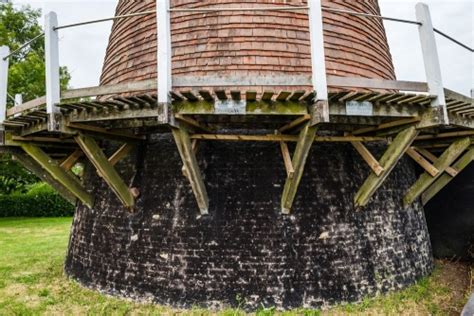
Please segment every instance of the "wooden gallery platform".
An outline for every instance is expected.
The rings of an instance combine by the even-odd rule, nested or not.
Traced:
[[[366,162],[371,173],[354,197],[355,206],[364,207],[404,154],[410,155],[425,171],[402,198],[405,204],[410,204],[421,196],[425,204],[468,165],[474,158],[474,110],[473,99],[445,89],[445,101],[429,95],[426,83],[421,83],[328,77],[329,93],[327,101],[318,100],[314,91],[267,91],[261,94],[251,91],[227,91],[223,88],[182,90],[174,88],[167,103],[158,103],[156,94],[146,92],[155,90],[157,80],[63,91],[57,113],[48,114],[45,108],[46,98],[40,98],[8,110],[2,133],[0,151],[11,153],[24,165],[55,188],[70,201],[79,200],[90,207],[94,205],[94,196],[84,188],[81,182],[70,170],[81,158],[86,157],[125,206],[132,211],[140,188],[128,188],[115,169],[117,162],[127,155],[137,143],[145,141],[148,133],[172,133],[183,161],[183,174],[189,179],[200,211],[205,215],[208,211],[208,197],[195,154],[196,147],[203,141],[236,141],[275,142],[279,145],[287,171],[287,177],[281,200],[282,213],[289,213],[304,171],[305,161],[311,146],[317,146],[319,142],[350,142]],[[98,141],[103,139],[118,141],[122,146],[110,158],[104,154]],[[386,152],[379,158],[374,157],[364,144],[372,142],[386,143]],[[288,148],[288,142],[296,142],[293,154]],[[367,92],[367,89],[393,92]],[[396,91],[416,91],[413,93],[402,93]]]

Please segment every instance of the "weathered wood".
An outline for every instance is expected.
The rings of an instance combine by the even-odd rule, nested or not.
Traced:
[[[114,168],[100,148],[93,138],[91,137],[80,134],[75,137],[75,139],[90,162],[94,165],[98,172],[104,180],[120,200],[123,204],[123,205],[131,210],[135,204],[135,199],[128,187]]]
[[[416,140],[418,141],[423,140],[432,140],[446,138],[455,138],[474,135],[474,131],[458,131],[454,132],[451,132],[441,133],[433,135],[424,135],[418,136]]]
[[[439,192],[449,183],[453,180],[454,177],[447,174],[443,174],[432,184],[426,189],[422,195],[422,202],[424,206]],[[453,166],[459,172],[463,171],[474,159],[474,148],[471,148],[468,152],[463,155]]]
[[[307,114],[300,117],[285,125],[279,129],[279,132],[282,133],[286,131],[290,130],[306,122],[311,119],[311,116]]]
[[[281,91],[276,98],[277,101],[286,101],[291,94],[291,92],[287,91]]]
[[[256,101],[257,93],[256,91],[247,91],[246,94],[246,101],[249,102],[254,102]]]
[[[49,131],[58,131],[60,122],[58,118],[60,114],[60,109],[56,106],[60,101],[60,77],[59,54],[59,43],[58,31],[55,29],[58,25],[57,16],[55,12],[49,12],[45,17],[45,62],[46,84],[46,106],[49,117],[47,124]]]
[[[91,196],[73,176],[63,169],[40,148],[38,146],[28,143],[21,143],[21,148],[44,169],[58,182],[68,190],[82,202],[82,203],[91,208],[93,207],[94,201],[93,197]]]
[[[194,119],[190,117],[182,115],[183,114],[175,114],[175,118],[193,127],[206,132],[211,133],[211,130],[200,123]]]
[[[311,125],[309,121],[301,131],[298,140],[295,151],[293,156],[292,163],[294,169],[294,173],[292,177],[287,177],[281,199],[281,206],[283,214],[289,214],[291,210],[296,193],[304,171],[305,163],[314,140],[316,135],[317,127]]]
[[[111,156],[110,156],[108,160],[111,165],[114,166],[120,161],[128,155],[135,147],[135,145],[130,143],[125,143]]]
[[[180,92],[182,96],[184,96],[187,100],[191,102],[195,102],[199,100],[194,94],[192,91],[182,91]]]
[[[0,130],[4,128],[2,125],[6,119],[7,115],[7,108],[8,86],[9,61],[9,58],[4,58],[10,54],[10,50],[8,46],[1,46],[0,49]]]
[[[170,0],[163,0],[159,1],[156,1],[156,13],[157,41],[159,49],[156,50],[157,54],[157,62],[158,76],[157,81],[158,103],[165,103],[169,102],[169,91],[171,91],[172,85],[172,68],[171,61],[172,55],[171,34],[170,5]]]
[[[125,141],[141,141],[147,138],[143,136],[137,136],[127,132],[117,131],[110,131],[104,128],[84,124],[74,123],[68,123],[67,125],[69,128],[84,132],[95,134],[99,134],[105,137],[110,137],[108,138],[115,139]]]
[[[384,170],[380,176],[378,176],[373,172],[372,172],[356,194],[354,199],[356,207],[362,207],[366,205],[375,192],[383,183],[407,149],[412,143],[418,134],[418,132],[414,126],[411,126],[398,134],[385,152],[379,162]]]
[[[438,175],[433,177],[426,173],[426,172],[421,175],[415,183],[407,192],[403,200],[405,205],[408,205],[414,202],[432,183],[438,179],[442,172],[454,162],[470,145],[470,138],[464,138],[455,141],[446,150],[437,160],[433,165],[441,172]]]
[[[420,121],[420,118],[416,117],[412,118],[410,118],[399,120],[397,120],[381,124],[376,127],[373,127],[363,128],[352,132],[353,135],[359,135],[368,133],[387,129],[400,126],[416,123]]]
[[[322,0],[307,0],[309,11],[308,10],[310,38],[311,55],[312,73],[312,85],[313,89],[317,94],[318,101],[328,101],[328,89],[326,69],[325,47],[324,42],[324,32],[322,8]]]
[[[267,102],[271,101],[273,96],[275,93],[272,91],[264,91],[264,92],[261,99],[263,100],[261,101]]]
[[[210,102],[214,102],[214,98],[208,90],[200,90],[199,93],[204,100]]]
[[[427,92],[428,88],[427,83],[423,82],[402,81],[379,79],[358,78],[354,77],[347,77],[333,76],[331,75],[327,77],[327,82],[328,86],[335,87],[358,88],[376,89],[393,90],[397,90],[419,92]]]
[[[437,176],[438,175],[440,171],[435,167],[420,154],[412,147],[409,147],[406,152],[408,156],[409,156],[416,162],[429,174],[433,177]]]
[[[236,101],[240,101],[241,99],[241,93],[242,92],[233,90],[231,91],[230,92],[232,100]]]
[[[438,157],[437,157],[427,150],[423,148],[416,148],[417,151],[431,162],[433,163],[438,160]],[[447,167],[445,171],[447,173],[451,176],[453,177],[457,176],[458,172],[457,170],[451,167]]]
[[[294,174],[295,170],[294,170],[292,162],[290,153],[287,145],[286,142],[280,142],[280,147],[282,154],[282,155],[284,162],[285,168],[287,172],[287,176],[288,178],[292,178]]]
[[[208,214],[209,206],[209,200],[205,186],[195,154],[193,150],[191,140],[187,131],[182,127],[178,128],[172,128],[172,132],[179,152],[186,170],[186,174],[189,180],[199,208],[202,215]]]
[[[80,149],[76,149],[73,153],[66,158],[62,163],[61,161],[60,167],[67,171],[71,170],[72,168],[83,155],[83,153]]]
[[[227,100],[227,95],[225,91],[226,90],[215,90],[214,92],[219,100],[223,101]]]
[[[371,153],[362,143],[363,142],[351,142],[351,143],[356,150],[366,162],[372,170],[379,177],[384,170],[384,169]]]
[[[298,142],[299,137],[295,135],[272,134],[262,135],[243,135],[221,134],[194,134],[189,137],[192,139],[202,140],[217,141],[251,141],[260,142],[258,141],[267,142]],[[362,142],[387,141],[387,138],[377,137],[344,136],[315,136],[314,142],[350,142],[357,141]]]

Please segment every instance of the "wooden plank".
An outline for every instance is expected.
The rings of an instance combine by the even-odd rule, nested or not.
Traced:
[[[68,123],[67,126],[72,129],[99,134],[106,137],[110,137],[114,139],[122,140],[137,141],[141,141],[147,138],[143,136],[137,136],[132,134],[128,132],[116,131],[110,131],[104,128],[100,127],[83,124],[77,123]]]
[[[91,137],[80,134],[75,137],[76,142],[78,143],[82,150],[89,160],[95,167],[100,175],[124,205],[126,207],[130,210],[135,206],[135,198],[128,187],[114,168],[100,148],[93,138]]]
[[[61,93],[61,99],[65,100],[68,99],[78,99],[86,97],[102,96],[107,95],[114,95],[118,94],[136,92],[143,91],[156,90],[157,83],[157,79],[151,79],[149,80],[139,81],[135,82],[131,82],[109,85],[90,87],[75,89],[66,90]]]
[[[281,91],[276,98],[276,100],[282,102],[286,101],[291,94],[291,92],[287,91]]]
[[[76,149],[73,153],[66,158],[60,165],[60,167],[67,171],[71,170],[72,168],[83,155],[83,153],[80,149]]]
[[[351,142],[351,143],[356,150],[366,162],[372,170],[377,176],[380,176],[384,170],[384,169],[371,153],[363,144],[362,142]]]
[[[254,102],[256,101],[257,93],[256,91],[247,91],[246,94],[246,98],[247,102]]]
[[[111,156],[108,159],[109,163],[113,166],[114,166],[120,161],[128,155],[135,147],[135,145],[130,143],[125,143]]]
[[[299,138],[294,135],[271,134],[263,135],[243,135],[221,134],[194,134],[190,135],[191,139],[203,140],[216,141],[252,141],[259,142],[257,141],[268,142],[297,142]],[[316,142],[351,142],[355,141],[366,142],[374,142],[387,141],[387,138],[377,137],[344,136],[316,136],[314,140]]]
[[[273,91],[264,91],[263,95],[262,96],[261,100],[265,102],[269,102],[271,101],[273,96],[276,93]]]
[[[377,176],[373,171],[363,184],[355,196],[354,200],[356,208],[366,206],[370,199],[378,188],[382,185],[385,180],[394,168],[397,163],[412,143],[418,134],[418,132],[414,126],[411,126],[398,134],[385,152],[379,162],[384,170],[381,175]]]
[[[329,75],[327,79],[328,86],[334,87],[357,88],[375,89],[392,90],[396,90],[418,92],[427,92],[428,88],[427,83],[423,82],[402,81],[379,79],[373,79],[353,77],[345,77],[335,76]]]
[[[219,100],[223,101],[227,100],[227,95],[225,90],[215,90],[214,92],[218,98]]]
[[[311,117],[309,114],[307,114],[300,117],[285,125],[279,129],[279,132],[282,133],[286,131],[290,130],[308,121],[312,118]]]
[[[432,184],[426,189],[422,195],[422,202],[424,206],[439,192],[448,184],[452,181],[454,177],[447,174],[443,174]],[[472,148],[467,152],[452,166],[460,172],[464,170],[474,159],[474,148]]]
[[[303,90],[299,91],[295,91],[291,96],[289,99],[290,101],[295,102],[299,102],[301,98],[305,95],[305,91],[301,91]],[[318,98],[319,100],[319,96],[318,94]]]
[[[90,208],[92,208],[94,203],[94,199],[82,186],[73,176],[64,170],[40,148],[38,146],[28,143],[21,143],[21,148],[34,160],[44,169],[59,183],[66,188],[84,204]]]
[[[240,101],[241,99],[241,93],[242,92],[233,90],[230,92],[232,100],[236,101]]]
[[[192,118],[191,117],[180,114],[175,114],[175,118],[193,127],[206,132],[211,133],[212,131],[208,128],[204,126],[199,122]]]
[[[185,97],[186,99],[187,97],[187,100],[191,102],[195,102],[199,100],[194,94],[192,91],[181,91],[181,95]]]
[[[470,145],[470,139],[467,137],[454,141],[444,152],[433,165],[441,172],[437,176],[433,177],[426,173],[427,172],[423,173],[407,192],[403,200],[405,205],[408,205],[414,202],[432,183],[436,181],[445,169],[451,165]]]
[[[438,157],[437,157],[427,150],[423,148],[415,148],[417,151],[431,162],[433,163],[438,160]],[[447,167],[445,171],[447,173],[451,176],[454,177],[458,174],[458,171],[455,169],[451,167]]]
[[[197,160],[194,152],[189,134],[182,126],[180,129],[172,128],[172,132],[179,152],[185,167],[186,173],[189,180],[201,214],[204,215],[208,214],[209,208],[209,201],[207,193]]]
[[[416,141],[423,140],[432,140],[446,138],[453,138],[466,136],[470,136],[474,135],[474,131],[457,131],[455,132],[451,132],[441,133],[433,135],[422,135],[417,137]]]
[[[288,178],[292,178],[294,175],[295,170],[294,170],[292,162],[290,153],[286,142],[280,142],[280,146],[284,162],[285,168],[287,172],[287,176]]]
[[[199,93],[204,100],[210,102],[214,102],[214,98],[211,94],[210,91],[206,90],[200,90]]]
[[[309,121],[301,131],[299,136],[294,155],[293,154],[292,164],[294,169],[294,173],[292,177],[287,177],[281,199],[281,206],[283,214],[289,214],[291,210],[296,193],[304,171],[305,163],[312,145],[316,136],[317,126],[311,126]]]
[[[433,177],[436,177],[439,173],[440,171],[435,167],[421,155],[412,147],[409,147],[406,152],[408,156],[409,156],[416,162],[429,174]]]
[[[407,118],[405,119],[392,121],[378,125],[377,127],[369,127],[356,130],[351,133],[354,135],[359,135],[367,133],[372,132],[378,131],[395,127],[411,124],[419,122],[421,119],[418,117],[410,117],[412,118]]]

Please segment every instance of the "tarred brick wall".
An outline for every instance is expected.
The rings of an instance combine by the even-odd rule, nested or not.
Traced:
[[[311,62],[308,17],[306,11],[285,12],[281,11],[224,11],[203,13],[176,12],[172,13],[172,70],[175,77],[187,75],[200,76],[207,75],[238,76],[311,75]],[[327,72],[331,75],[394,79],[394,71],[383,25],[379,20],[324,11],[324,19]],[[113,26],[101,80],[102,84],[110,84],[154,78],[156,74],[156,20],[154,14],[142,17],[118,20]],[[306,1],[264,0],[257,1],[245,0],[171,0],[171,7],[176,8],[278,6],[299,6],[306,5]],[[335,8],[378,14],[379,8],[376,0],[362,1],[338,1],[323,1],[323,5]],[[117,14],[155,10],[155,1],[118,1]]]

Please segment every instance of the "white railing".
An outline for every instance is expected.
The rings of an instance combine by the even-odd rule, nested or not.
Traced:
[[[311,47],[312,73],[311,83],[315,92],[317,92],[317,101],[325,101],[327,107],[328,91],[327,93],[328,82],[325,63],[322,14],[324,10],[373,18],[417,25],[419,29],[419,33],[423,55],[428,91],[430,95],[438,96],[432,103],[432,107],[443,107],[443,117],[440,122],[446,124],[448,123],[443,84],[437,46],[435,36],[435,32],[442,35],[472,51],[472,49],[462,44],[433,28],[429,8],[426,4],[420,3],[416,5],[416,11],[417,21],[385,17],[371,14],[321,7],[321,0],[308,0],[308,7],[231,8],[181,9],[170,9],[170,0],[157,0],[156,4],[157,24],[161,26],[157,28],[157,93],[159,103],[169,103],[169,93],[172,87],[173,81],[171,70],[171,50],[170,13],[182,10],[199,12],[204,10],[208,11],[243,10],[249,11],[264,10],[308,10]],[[53,11],[45,16],[45,33],[39,35],[18,49],[14,52],[9,52],[8,47],[0,47],[0,127],[6,118],[7,104],[7,95],[8,60],[11,55],[19,51],[38,38],[45,36],[46,88],[46,98],[47,112],[50,117],[48,130],[56,130],[56,119],[59,109],[56,105],[60,102],[61,94],[60,90],[58,33],[60,29],[107,21],[153,14],[152,11],[131,14],[104,19],[84,22],[62,26],[58,26],[57,16]],[[344,78],[330,78],[332,82],[344,82]],[[424,83],[416,83],[417,88]],[[323,119],[328,121],[328,116]]]

